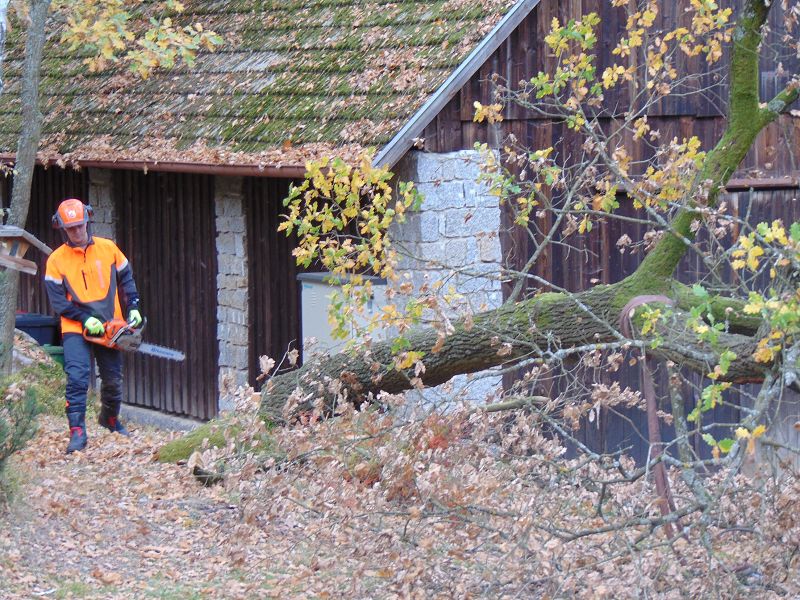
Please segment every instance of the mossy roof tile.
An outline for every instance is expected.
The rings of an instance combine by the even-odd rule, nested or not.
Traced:
[[[160,160],[247,164],[302,163],[305,159],[332,152],[351,153],[361,148],[386,144],[514,4],[513,0],[354,1],[350,0],[285,1],[281,0],[188,0],[181,22],[200,22],[224,36],[226,45],[216,53],[201,52],[193,69],[182,66],[140,80],[120,68],[90,75],[76,56],[69,55],[57,44],[58,32],[52,32],[42,68],[41,92],[45,111],[42,157],[81,160]],[[22,43],[18,36],[12,40],[5,66],[6,84],[0,115],[0,153],[14,152],[19,131],[19,76],[22,60]]]

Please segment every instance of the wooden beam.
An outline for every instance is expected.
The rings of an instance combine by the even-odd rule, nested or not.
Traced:
[[[738,192],[750,190],[767,190],[790,189],[796,189],[800,188],[800,177],[790,176],[783,176],[779,177],[755,178],[731,178],[724,187],[723,192]],[[628,184],[620,186],[620,191],[629,194],[633,188]]]
[[[800,188],[800,178],[788,176],[782,177],[754,178],[746,178],[730,179],[725,186],[725,190],[730,191],[739,191],[752,189],[757,190],[790,189]]]
[[[413,145],[413,140],[421,135],[425,128],[442,110],[455,95],[509,36],[529,13],[539,4],[540,0],[520,0],[512,8],[437,90],[403,127],[380,151],[372,161],[375,166],[394,166]]]
[[[287,165],[283,166],[250,164],[222,164],[187,162],[132,160],[85,160],[77,159],[62,163],[54,159],[43,160],[37,160],[37,164],[73,168],[95,168],[133,170],[147,172],[151,171],[217,175],[279,178],[296,179],[303,179],[306,168],[302,165]],[[15,154],[0,154],[0,162],[7,164],[14,164]]]
[[[28,274],[35,275],[37,274],[38,268],[36,263],[32,261],[14,256],[4,254],[0,254],[0,266],[20,271]]]
[[[43,253],[48,256],[52,253],[52,249],[37,238],[25,230],[16,226],[4,225],[0,225],[0,241],[4,244],[9,244],[10,240],[17,239],[23,240],[29,245],[33,246]],[[24,256],[25,252],[11,252],[20,256]],[[26,246],[23,250],[27,250]]]

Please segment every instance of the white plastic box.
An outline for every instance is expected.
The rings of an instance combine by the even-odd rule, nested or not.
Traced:
[[[317,351],[337,352],[345,346],[347,339],[333,339],[332,334],[333,328],[328,321],[329,308],[332,294],[336,291],[340,284],[333,280],[328,272],[319,273],[303,273],[296,275],[301,291],[301,331],[304,347],[306,338],[315,337],[319,343],[312,350]],[[363,277],[372,283],[372,298],[365,307],[365,313],[362,318],[365,323],[386,305],[386,280],[380,277]],[[302,347],[305,356],[306,348]]]

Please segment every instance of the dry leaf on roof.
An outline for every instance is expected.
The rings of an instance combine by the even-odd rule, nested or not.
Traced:
[[[78,160],[122,160],[254,165],[303,164],[306,160],[332,154],[357,157],[362,146],[380,146],[388,141],[512,6],[514,0],[433,0],[392,4],[379,3],[289,4],[276,9],[246,0],[243,4],[202,0],[187,4],[186,20],[220,32],[228,43],[220,53],[201,52],[193,69],[183,67],[155,73],[144,82],[125,71],[111,69],[100,74],[85,74],[79,58],[62,56],[57,48],[49,45],[43,71],[45,112],[43,157],[66,165]],[[14,152],[20,123],[9,118],[0,129],[0,151]],[[8,75],[7,107],[19,107],[19,98],[12,93],[17,75],[12,71]],[[292,148],[281,147],[288,132],[292,133]]]

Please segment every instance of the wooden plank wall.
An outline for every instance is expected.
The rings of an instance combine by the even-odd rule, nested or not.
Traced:
[[[543,0],[539,4],[423,132],[426,151],[447,152],[472,147],[475,142],[492,142],[492,133],[486,123],[473,123],[474,101],[493,102],[491,77],[496,73],[512,87],[544,70],[552,70],[556,59],[543,42],[555,17],[563,23],[595,10],[603,18],[599,27],[596,64],[600,73],[615,61],[612,52],[624,28],[627,13],[603,0]],[[680,74],[701,72],[699,77],[688,80],[671,95],[662,99],[649,109],[648,118],[653,128],[662,131],[662,137],[698,135],[707,147],[717,139],[723,126],[727,100],[727,86],[725,73],[729,60],[727,51],[722,60],[710,67],[698,57],[688,58],[681,54],[675,65]],[[520,106],[511,104],[507,106],[496,138],[501,140],[513,133],[521,144],[536,148],[554,145],[561,154],[580,155],[581,139],[556,123]],[[759,168],[765,173],[782,173],[800,168],[800,123],[787,117],[769,127],[743,163],[743,171]],[[763,99],[769,99],[789,81],[789,75],[778,75],[778,62],[788,74],[800,70],[800,57],[788,53],[780,39],[780,7],[777,2],[771,14],[772,31],[766,40],[771,49],[764,53],[761,66],[761,90]],[[622,85],[606,91],[600,118],[611,119],[630,108],[631,86]],[[662,2],[657,24],[666,28],[686,19],[684,9],[689,0],[679,0],[674,3]],[[634,159],[647,157],[648,145],[628,139],[626,145]],[[738,8],[744,0],[733,0],[726,3]],[[688,93],[702,89],[701,95]]]
[[[636,241],[645,233],[643,225],[610,220],[600,224],[590,235],[576,236],[569,251],[558,245],[554,247],[551,261],[536,267],[537,274],[548,277],[554,284],[572,290],[586,289],[597,283],[613,283],[634,272],[642,258],[641,254],[620,253],[615,243],[624,232]],[[638,460],[644,460],[648,451],[645,415],[638,409],[619,408],[602,412],[592,424],[588,424],[577,434],[581,441],[596,450],[609,451],[625,448]],[[724,199],[740,214],[750,211],[753,222],[781,219],[787,224],[800,219],[800,189],[776,189],[728,194]],[[708,422],[737,423],[740,417],[738,405],[750,405],[759,387],[749,385],[735,387],[726,397],[728,405],[718,407],[708,418]],[[609,384],[619,382],[622,388],[641,389],[640,368],[624,365],[617,374],[609,374],[603,369],[585,372],[585,381]],[[793,427],[800,410],[800,397],[788,391],[775,416],[783,422],[780,435],[788,442],[800,443],[800,434]],[[676,271],[678,278],[686,283],[694,283],[707,274],[707,269],[697,253],[688,253]],[[687,373],[690,383],[683,390],[690,411],[698,396],[698,389],[712,382]],[[662,365],[656,364],[655,382],[660,396],[666,398],[666,374]],[[630,201],[622,199],[620,213],[631,216],[634,212]],[[696,449],[702,455],[708,456],[710,448],[697,438]],[[564,382],[557,382],[549,393],[558,393],[563,390]],[[674,433],[671,427],[664,426],[664,437],[669,440]],[[733,278],[731,273],[721,273],[723,279]]]
[[[301,345],[301,318],[299,288],[296,277],[298,269],[291,253],[296,244],[295,238],[276,231],[284,211],[282,202],[289,194],[290,179],[245,178],[244,199],[247,228],[247,246],[249,286],[249,353],[250,357],[249,374],[250,383],[256,390],[261,386],[257,379],[260,373],[259,356],[268,355],[278,363],[290,348],[299,350]]]
[[[125,399],[129,404],[207,420],[217,414],[218,392],[216,289],[217,262],[214,193],[214,177],[199,175],[113,171],[113,192],[117,213],[117,238],[119,246],[130,260],[142,300],[142,313],[148,320],[144,337],[146,341],[180,350],[186,354],[186,361],[181,363],[140,355],[126,355]]]

